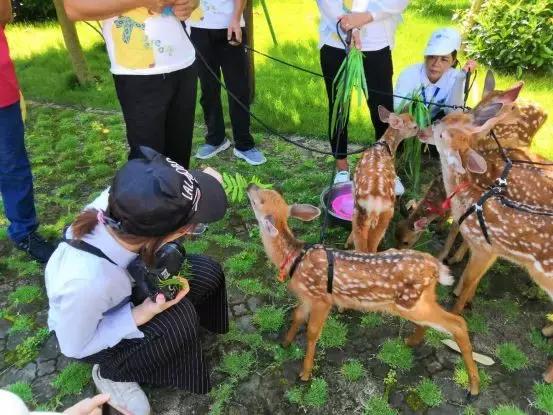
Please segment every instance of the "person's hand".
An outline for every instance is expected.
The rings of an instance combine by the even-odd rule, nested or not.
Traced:
[[[474,60],[468,60],[462,69],[463,71],[467,73],[472,72],[474,71],[477,65],[477,62]]]
[[[188,19],[192,13],[198,6],[200,0],[174,0],[174,4],[172,8],[173,13],[179,20],[184,21]]]
[[[184,288],[180,291],[173,300],[167,301],[162,293],[159,293],[153,302],[149,297],[144,300],[143,303],[133,308],[132,313],[134,319],[137,326],[144,324],[149,321],[158,314],[178,303],[186,296],[190,289],[189,285],[187,282]],[[179,278],[186,280],[181,277],[176,277]]]
[[[351,46],[357,48],[355,49],[361,50],[362,48],[362,46],[360,34],[360,30],[358,29],[353,29],[352,32],[352,39]]]
[[[73,406],[65,410],[63,413],[69,415],[101,415],[102,411],[101,408],[103,404],[107,402],[110,398],[110,394],[100,394],[91,398],[87,398],[79,402]]]
[[[228,27],[227,32],[227,39],[229,42],[232,38],[233,32],[236,40],[238,43],[242,43],[242,31],[240,23],[240,18],[233,17]]]
[[[162,13],[163,9],[167,7],[173,7],[175,0],[143,0],[143,7],[147,8],[150,12],[155,13]]]
[[[340,23],[341,28],[346,32],[355,28],[359,28],[364,25],[372,22],[373,18],[371,13],[365,12],[353,12],[339,17],[338,19]]]
[[[210,167],[206,167],[203,171],[205,173],[215,178],[218,182],[222,184],[223,183],[223,179],[221,174],[217,171],[214,169]]]

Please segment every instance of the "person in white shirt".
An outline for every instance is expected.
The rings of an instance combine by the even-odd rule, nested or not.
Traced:
[[[141,157],[139,146],[148,146],[170,157],[186,168],[189,167],[195,114],[197,74],[194,49],[181,22],[187,19],[198,4],[198,0],[65,0],[64,4],[69,18],[73,20],[102,20],[102,30],[111,64],[115,87],[127,127],[127,138],[130,148],[129,159]]]
[[[456,69],[458,51],[461,45],[461,37],[458,31],[452,28],[440,28],[432,33],[424,53],[424,62],[409,66],[401,72],[395,87],[394,110],[401,113],[409,101],[400,97],[412,97],[414,93],[420,93],[430,111],[432,120],[437,119],[454,110],[454,108],[437,106],[432,104],[444,104],[452,106],[462,106],[464,102],[464,94],[466,74],[473,71],[477,65],[475,61],[468,61],[462,70]]]
[[[131,269],[138,259],[148,265],[155,266],[156,253],[168,243],[194,231],[198,225],[219,220],[224,216],[227,206],[226,195],[220,183],[220,175],[214,171],[188,171],[174,161],[150,148],[142,147],[141,152],[145,157],[128,161],[117,173],[110,188],[106,190],[78,216],[66,232],[66,239],[54,252],[45,268],[45,284],[49,301],[48,326],[55,334],[64,356],[80,359],[93,364],[92,377],[98,391],[111,395],[108,404],[121,412],[136,415],[150,415],[150,405],[139,384],[179,388],[196,393],[207,393],[211,387],[208,368],[199,337],[199,326],[215,333],[226,333],[228,329],[228,312],[224,273],[218,263],[205,255],[186,255],[188,284],[172,300],[155,291],[136,301],[139,282]]]
[[[247,38],[243,13],[247,0],[200,0],[200,5],[192,14],[187,23],[191,28],[191,38],[199,53],[205,60],[198,58],[198,71],[201,88],[200,102],[202,107],[207,130],[204,144],[199,147],[195,157],[201,159],[208,159],[229,148],[231,144],[225,135],[225,127],[221,97],[221,87],[209,69],[215,72],[219,78],[222,71],[226,86],[237,98],[241,102],[249,107],[250,95],[248,63],[246,51],[242,43]],[[253,166],[265,163],[266,159],[261,151],[255,147],[254,140],[250,132],[250,115],[229,95],[228,104],[233,136],[235,145],[233,152],[235,156],[244,160]]]
[[[392,81],[393,69],[391,50],[394,46],[396,28],[401,19],[401,14],[408,5],[409,0],[316,0],[321,13],[320,26],[320,39],[319,43],[321,67],[324,76],[329,105],[329,134],[333,153],[335,154],[337,173],[333,183],[345,182],[350,180],[349,168],[346,154],[347,152],[348,136],[347,125],[341,132],[335,131],[330,132],[330,122],[333,104],[333,81],[341,64],[346,57],[344,45],[340,37],[346,40],[346,32],[352,30],[355,46],[364,53],[364,70],[368,88],[382,93],[369,92],[368,105],[377,140],[383,135],[387,127],[378,117],[378,106],[381,105],[390,110],[393,108],[393,85]],[[339,22],[339,35],[336,30],[336,23]]]

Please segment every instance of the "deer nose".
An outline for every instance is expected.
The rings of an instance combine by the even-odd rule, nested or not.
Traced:
[[[259,188],[256,184],[252,183],[251,183],[247,186],[247,190],[248,192],[252,191],[256,191],[260,189]]]

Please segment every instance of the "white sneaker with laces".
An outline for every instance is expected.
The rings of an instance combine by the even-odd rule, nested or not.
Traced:
[[[102,378],[100,374],[99,365],[95,364],[92,369],[92,378],[97,388],[100,393],[106,393],[110,395],[110,399],[107,403],[118,411],[126,415],[151,415],[151,410],[150,405],[144,392],[136,382],[117,382]]]
[[[350,174],[348,170],[341,170],[336,173],[333,184],[338,184],[348,182],[350,181]]]
[[[396,176],[395,181],[395,195],[400,196],[404,194],[405,193],[405,189],[399,177],[400,176]]]

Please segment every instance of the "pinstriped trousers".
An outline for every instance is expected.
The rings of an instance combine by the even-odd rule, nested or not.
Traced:
[[[175,305],[159,314],[139,328],[144,334],[144,338],[123,340],[115,346],[84,358],[87,362],[100,364],[100,373],[102,377],[118,382],[134,382],[165,387],[174,387],[201,394],[207,393],[211,388],[208,365],[205,359],[199,337],[199,325],[214,333],[226,333],[228,329],[228,310],[224,274],[219,264],[211,258],[201,255],[187,255],[187,259],[191,267],[190,290],[186,297]]]

